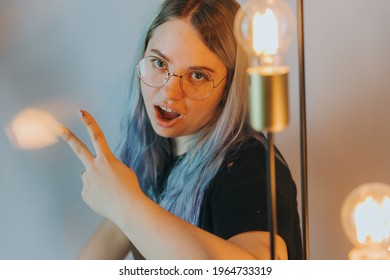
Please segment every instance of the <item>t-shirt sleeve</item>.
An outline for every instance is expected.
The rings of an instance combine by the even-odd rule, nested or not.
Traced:
[[[258,149],[250,149],[246,151],[237,158],[232,160],[228,160],[225,166],[216,177],[212,185],[212,189],[209,190],[206,198],[205,212],[208,213],[206,219],[212,232],[221,238],[228,239],[240,233],[252,231],[269,231],[268,226],[267,201],[267,181],[266,156],[265,149],[262,148]],[[295,237],[297,221],[296,204],[296,189],[289,170],[285,163],[277,159],[275,164],[276,172],[277,203],[278,221],[278,233],[286,243],[290,254],[294,249]]]
[[[221,172],[215,179],[212,190],[210,192],[209,202],[212,225],[215,234],[225,239],[227,239],[239,233],[256,230],[267,230],[267,197],[266,176],[263,170],[255,167],[260,165],[258,160],[252,155],[245,159],[240,158],[226,163],[226,167]]]

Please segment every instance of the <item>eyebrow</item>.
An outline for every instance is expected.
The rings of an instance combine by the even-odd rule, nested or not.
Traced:
[[[166,60],[169,64],[170,62],[169,58],[160,51],[157,49],[152,49],[149,51],[156,54],[165,60]],[[199,68],[204,69],[211,73],[215,74],[216,72],[215,70],[209,67],[202,65],[197,65],[195,66],[191,66],[188,68]]]
[[[152,52],[156,54],[168,62],[170,62],[169,58],[158,50],[159,49],[151,49],[151,53]]]

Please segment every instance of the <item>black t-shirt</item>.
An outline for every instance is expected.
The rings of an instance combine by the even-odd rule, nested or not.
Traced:
[[[199,226],[204,229],[224,239],[228,239],[237,234],[250,231],[268,231],[267,200],[267,188],[266,147],[256,139],[250,139],[229,154],[226,161],[210,184],[205,193],[200,213]],[[296,187],[288,167],[279,153],[280,158],[276,156],[275,163],[277,202],[277,234],[283,238],[287,246],[289,259],[302,259],[302,245],[299,218],[296,198],[297,194]]]

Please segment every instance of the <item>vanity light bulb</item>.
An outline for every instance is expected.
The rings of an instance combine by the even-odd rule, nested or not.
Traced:
[[[362,185],[357,188],[347,196],[343,203],[341,211],[341,220],[343,228],[347,236],[355,246],[349,254],[349,259],[390,259],[390,185],[374,182]]]
[[[291,44],[294,40],[296,31],[295,28],[296,23],[294,14],[289,6],[283,0],[250,0],[245,3],[238,12],[236,16],[234,30],[237,41],[245,50],[250,58],[250,64],[255,67],[258,64],[265,66],[277,66],[282,65],[282,57]]]
[[[251,0],[246,2],[236,14],[234,25],[234,32],[238,43],[247,53],[249,68],[246,70],[250,80],[249,99],[250,124],[254,130],[258,131],[279,132],[288,126],[289,122],[288,95],[288,67],[283,65],[282,58],[288,48],[291,44],[295,36],[295,17],[288,5],[281,0]]]

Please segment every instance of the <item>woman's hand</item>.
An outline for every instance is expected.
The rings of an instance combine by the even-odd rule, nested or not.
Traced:
[[[80,175],[83,182],[82,198],[90,208],[100,215],[114,221],[121,209],[121,205],[128,203],[137,196],[142,195],[135,173],[113,155],[109,147],[102,131],[91,115],[87,111],[78,110],[79,117],[87,129],[96,153],[96,155],[92,154],[84,143],[80,140],[68,129],[64,127],[60,128],[60,135],[65,142],[69,145],[86,169]]]

